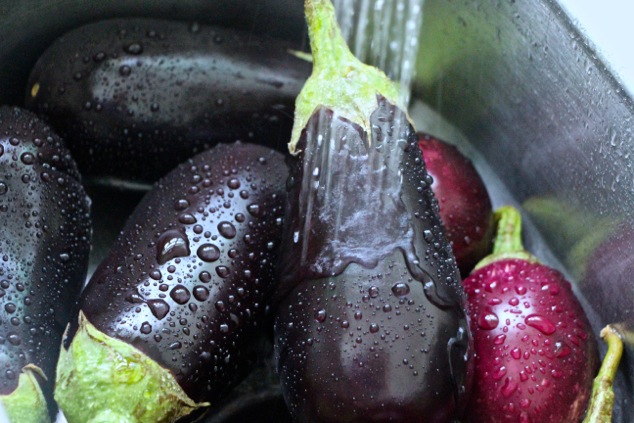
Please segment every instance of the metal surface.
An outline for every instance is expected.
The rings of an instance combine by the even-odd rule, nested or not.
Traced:
[[[528,2],[509,0],[426,0],[414,99],[424,101],[463,132],[485,163],[519,204],[525,205],[526,216],[531,218],[557,259],[566,265],[593,316],[595,328],[617,319],[634,326],[634,284],[628,280],[634,267],[634,229],[634,183],[632,122],[634,103],[588,46],[554,0]],[[243,0],[162,0],[158,1],[0,0],[0,102],[21,105],[29,70],[48,44],[58,35],[83,23],[106,17],[123,16],[166,17],[232,25],[256,32],[262,31],[295,40],[299,50],[306,46],[301,0],[267,0],[255,2]],[[634,421],[631,386],[634,379],[633,345],[628,343],[617,393],[618,405],[614,422]],[[604,266],[592,269],[592,261],[600,252]],[[117,196],[115,191],[109,199],[94,202],[106,205]],[[99,225],[113,231],[119,223]]]

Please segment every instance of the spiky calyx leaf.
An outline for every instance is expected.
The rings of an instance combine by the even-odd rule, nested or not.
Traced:
[[[99,423],[103,422],[140,423],[173,422],[201,407],[209,406],[209,403],[196,403],[187,396],[171,373],[131,345],[106,335],[93,326],[80,311],[78,329],[68,349],[62,349],[58,363],[55,398],[69,423],[80,422]]]

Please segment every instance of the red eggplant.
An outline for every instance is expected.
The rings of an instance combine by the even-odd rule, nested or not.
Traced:
[[[433,178],[432,189],[439,203],[440,216],[443,223],[462,277],[466,278],[475,265],[482,259],[491,252],[494,228],[492,205],[488,192],[483,180],[471,161],[456,147],[442,140],[425,133],[418,132],[419,143],[428,173]]]
[[[47,402],[52,414],[54,410],[52,394],[56,363],[63,332],[75,308],[87,273],[91,230],[90,201],[82,185],[78,170],[63,141],[51,128],[30,111],[0,106],[0,369],[0,401],[7,410],[12,422],[20,423],[48,421]]]
[[[471,422],[537,422],[544,423],[577,422],[584,416],[598,364],[597,344],[589,322],[569,283],[560,272],[541,263],[523,248],[521,240],[521,217],[518,211],[509,205],[496,210],[497,231],[493,252],[479,263],[469,277],[463,281],[468,300],[475,352],[475,367],[474,386],[467,412]]]
[[[191,23],[143,18],[118,18],[92,23],[73,30],[59,38],[40,58],[31,73],[25,102],[27,107],[45,116],[66,140],[84,175],[99,178],[116,178],[123,181],[151,183],[191,156],[220,142],[260,142],[282,151],[290,135],[294,100],[310,70],[310,64],[290,53],[293,44],[249,32]]]
[[[327,0],[305,2],[315,70],[297,99],[295,124],[289,149],[296,156],[290,160],[289,199],[281,259],[280,302],[275,323],[276,360],[284,396],[296,422],[449,422],[460,412],[469,384],[470,340],[464,295],[457,266],[438,214],[438,207],[418,144],[418,137],[398,99],[398,88],[378,69],[362,64],[349,52],[337,28],[332,4]]]
[[[68,331],[58,365],[55,397],[69,422],[100,421],[171,422],[218,406],[221,398],[247,374],[256,351],[257,329],[263,322],[275,280],[275,266],[284,210],[287,171],[282,154],[262,146],[238,143],[219,145],[190,159],[162,178],[137,206],[108,255],[95,271],[81,297],[79,318]]]

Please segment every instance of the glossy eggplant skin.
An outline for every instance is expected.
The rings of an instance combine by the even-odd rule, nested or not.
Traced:
[[[63,332],[75,309],[87,273],[91,231],[90,201],[83,188],[78,170],[63,141],[52,129],[31,112],[17,108],[2,106],[0,112],[0,287],[0,394],[5,395],[15,390],[22,368],[28,364],[33,364],[40,368],[48,380],[42,387],[44,392],[50,393]]]
[[[276,280],[274,267],[281,233],[287,171],[282,154],[268,148],[251,144],[221,144],[190,159],[162,178],[140,202],[104,261],[98,266],[82,295],[80,308],[91,323],[105,334],[132,345],[172,373],[187,395],[195,401],[217,401],[249,371],[249,353],[258,327],[267,311],[267,303]]]
[[[459,273],[438,214],[438,208],[412,126],[394,124],[406,121],[402,111],[383,100],[371,117],[374,145],[368,145],[355,125],[324,110],[314,114],[300,139],[298,157],[291,166],[289,205],[283,246],[281,299],[275,322],[276,359],[284,395],[294,420],[304,422],[449,422],[459,414],[470,382],[470,337]],[[323,133],[323,139],[336,140],[334,146],[323,143],[333,160],[329,163],[314,158],[321,156],[320,147],[306,145],[307,134],[330,126],[332,133]],[[321,195],[320,189],[329,183],[344,190],[343,194]],[[375,193],[365,190],[361,180],[383,190]],[[401,158],[394,168],[386,165],[394,156]],[[361,162],[367,173],[355,168]],[[340,213],[330,213],[332,205]],[[349,209],[356,203],[361,209]],[[314,183],[319,172],[319,184]]]
[[[92,23],[72,31],[59,38],[39,59],[30,76],[25,101],[27,107],[47,116],[61,135],[66,138],[83,174],[93,177],[152,183],[189,157],[220,142],[228,143],[236,141],[259,143],[283,151],[290,135],[295,98],[311,69],[310,63],[294,56],[288,50],[301,47],[278,40],[235,30],[183,22],[135,18],[120,18]]]

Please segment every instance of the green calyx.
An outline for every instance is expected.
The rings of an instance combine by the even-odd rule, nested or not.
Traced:
[[[484,267],[494,262],[511,259],[519,259],[534,263],[539,263],[538,259],[524,249],[522,242],[522,220],[520,212],[512,206],[507,205],[501,207],[494,212],[494,218],[497,226],[493,249],[492,253],[485,257],[475,266],[474,270]]]
[[[295,120],[289,150],[292,154],[297,154],[296,145],[308,121],[318,107],[322,106],[357,124],[366,132],[370,133],[370,116],[377,107],[377,96],[383,96],[390,102],[405,110],[399,103],[398,86],[379,69],[362,63],[351,53],[338,27],[334,8],[330,0],[305,0],[305,13],[308,26],[313,63],[313,71],[296,100],[295,111]]]
[[[0,396],[0,400],[11,423],[49,423],[50,419],[47,407],[47,402],[35,374],[45,377],[41,369],[34,365],[28,365],[23,368],[19,378],[17,388],[10,394]]]
[[[209,403],[196,403],[187,396],[171,373],[141,352],[127,343],[110,337],[96,329],[80,311],[78,329],[68,350],[62,348],[57,368],[55,398],[69,423],[81,422],[86,423],[142,423],[173,422],[201,407],[207,407]]]

